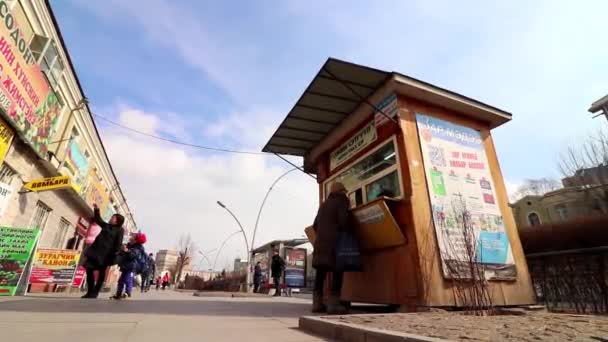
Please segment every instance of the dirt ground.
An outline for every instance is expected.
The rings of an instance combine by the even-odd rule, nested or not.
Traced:
[[[455,313],[431,313],[420,313],[373,315],[341,316],[333,318],[341,322],[355,324],[382,329],[458,341],[603,341],[608,341],[608,316],[591,316],[566,314],[532,313],[521,316],[507,315],[480,317]]]

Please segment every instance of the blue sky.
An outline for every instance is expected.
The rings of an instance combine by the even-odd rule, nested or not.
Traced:
[[[221,1],[116,0],[100,1],[53,1],[53,7],[83,86],[95,109],[137,128],[214,146],[259,150],[302,92],[326,58],[330,56],[391,71],[397,71],[452,90],[512,112],[514,120],[493,132],[504,176],[511,187],[530,177],[558,176],[556,164],[559,152],[569,143],[605,123],[599,119],[592,120],[586,110],[593,101],[608,93],[608,47],[605,32],[608,2],[602,0],[579,3],[568,1],[511,1],[498,4],[484,1],[270,1]],[[244,162],[257,171],[242,177],[224,169],[243,161],[244,157],[211,154],[143,140],[106,126],[103,131],[114,163],[140,223],[151,226],[160,218],[148,207],[162,199],[139,194],[147,188],[139,184],[146,177],[196,177],[203,193],[247,192],[249,197],[236,201],[247,221],[254,221],[258,203],[268,183],[287,166],[267,158],[253,157]],[[293,176],[267,210],[268,220],[265,239],[282,232],[286,237],[298,235],[314,214],[316,185],[301,176]],[[184,168],[152,165],[154,172],[133,168],[132,156],[125,157],[124,147],[134,148],[139,141],[152,158],[159,153],[166,153]],[[191,201],[199,201],[216,225],[231,225],[229,220],[211,204],[213,197],[191,197]],[[281,204],[293,200],[296,193],[303,212],[285,228]],[[222,239],[221,234],[201,233],[200,238],[210,245]],[[210,173],[218,176],[216,188],[203,187]],[[193,231],[190,221],[182,223],[183,231]],[[174,215],[185,215],[183,209],[172,209]],[[172,195],[169,186],[162,194]]]

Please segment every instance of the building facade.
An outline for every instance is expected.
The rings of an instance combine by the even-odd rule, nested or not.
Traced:
[[[0,226],[39,228],[42,232],[38,248],[74,248],[83,247],[80,242],[86,233],[89,220],[93,213],[92,204],[96,203],[107,221],[115,212],[125,216],[125,227],[128,232],[134,232],[138,229],[109,160],[55,17],[48,0],[0,0]],[[50,191],[28,191],[23,187],[26,183],[41,179],[60,176],[69,176],[69,187]]]
[[[170,272],[170,275],[174,273],[177,267],[178,257],[178,252],[173,250],[159,250],[156,255],[155,262],[156,260],[156,271],[157,275],[161,275],[166,272]]]

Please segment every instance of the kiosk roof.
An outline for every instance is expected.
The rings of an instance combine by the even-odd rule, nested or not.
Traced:
[[[507,112],[467,97],[413,78],[394,72],[388,72],[332,58],[329,58],[321,68],[264,148],[262,152],[299,156],[304,156],[320,143],[351,114],[379,89],[389,81],[394,80],[397,93],[452,109],[481,121],[488,122],[491,129],[511,120],[511,114]]]

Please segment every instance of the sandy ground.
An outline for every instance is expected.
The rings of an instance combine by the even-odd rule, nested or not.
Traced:
[[[457,341],[602,341],[608,341],[608,316],[593,316],[562,314],[538,313],[530,313],[523,316],[505,315],[486,317],[479,317],[454,313],[413,313],[405,314],[343,316],[333,318],[345,323],[357,324],[365,326]]]

